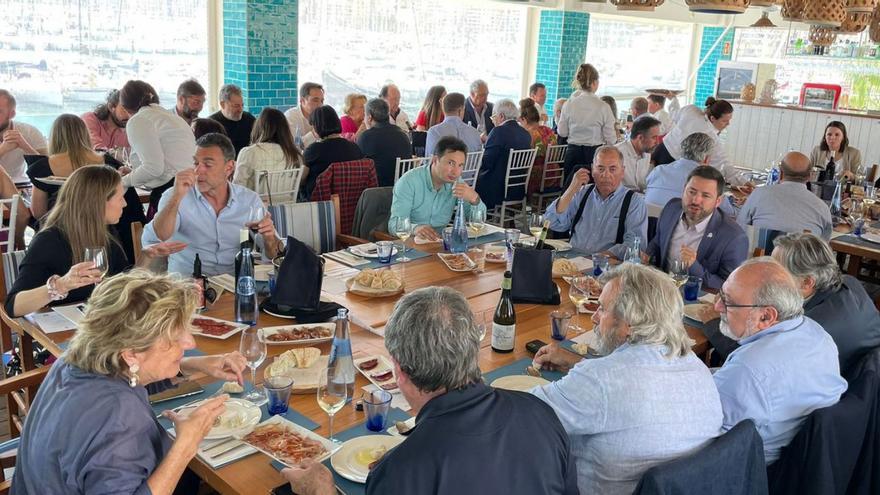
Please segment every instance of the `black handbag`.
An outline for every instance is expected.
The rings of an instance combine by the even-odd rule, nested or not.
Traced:
[[[514,303],[527,303],[551,305],[560,305],[560,297],[559,290],[552,278],[553,255],[555,251],[552,246],[545,245],[543,249],[537,249],[520,245],[515,245],[512,272],[512,279],[511,296]]]

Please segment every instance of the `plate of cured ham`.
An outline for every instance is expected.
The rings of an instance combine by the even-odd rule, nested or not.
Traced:
[[[381,355],[376,355],[359,359],[354,362],[356,368],[374,385],[382,389],[392,393],[398,393],[399,391],[393,367],[389,359]]]
[[[201,315],[197,315],[192,318],[193,332],[194,334],[210,338],[219,339],[225,339],[239,332],[243,329],[248,327],[248,324],[237,323]]]
[[[312,459],[319,462],[330,456],[335,448],[334,444],[327,439],[316,434],[280,416],[276,415],[252,428],[247,434],[239,435],[235,437],[291,468],[308,459]]]

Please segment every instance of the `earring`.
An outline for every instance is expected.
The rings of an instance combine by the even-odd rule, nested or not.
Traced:
[[[136,362],[135,364],[131,365],[129,369],[129,385],[133,388],[137,386],[138,382],[138,377],[137,373],[139,370],[139,366]]]

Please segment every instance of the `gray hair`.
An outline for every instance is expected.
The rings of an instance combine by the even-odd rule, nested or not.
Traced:
[[[631,330],[629,342],[633,344],[666,345],[668,358],[675,358],[687,355],[693,343],[683,327],[683,302],[679,291],[672,280],[665,274],[654,268],[638,264],[624,263],[606,272],[601,278],[602,283],[617,281],[616,292],[610,311],[618,318],[627,323]]]
[[[228,102],[233,94],[242,98],[242,91],[240,87],[236,85],[232,84],[225,84],[220,88],[219,93],[219,102]]]
[[[842,282],[842,276],[833,252],[829,245],[822,239],[812,234],[806,233],[791,233],[774,238],[774,257],[795,277],[800,279],[811,278],[815,281],[815,290],[820,291],[839,287]]]
[[[515,119],[519,117],[519,110],[515,103],[511,100],[506,98],[495,103],[493,111],[493,115],[501,115],[505,120]]]
[[[608,155],[612,155],[616,157],[620,165],[624,165],[624,158],[623,154],[616,146],[608,145],[603,145],[596,149],[593,162],[598,163],[599,156]]]
[[[470,93],[472,94],[477,92],[481,87],[486,87],[488,90],[488,86],[485,81],[481,79],[478,79],[473,81],[470,85]]]
[[[480,345],[480,331],[477,327],[468,304],[464,297],[455,290],[444,287],[428,287],[411,292],[398,301],[387,323],[385,333],[385,345],[389,352],[416,387],[423,392],[433,392],[441,389],[455,390],[480,380],[482,375],[478,365],[478,356]]]
[[[390,117],[389,115],[390,111],[388,103],[384,100],[380,98],[375,98],[368,101],[365,108],[367,113],[374,122],[388,122]]]
[[[697,162],[703,162],[711,153],[715,144],[711,136],[704,133],[693,133],[688,136],[682,141],[681,146],[682,157]]]
[[[792,276],[780,263],[767,255],[746,260],[739,268],[755,265],[763,265],[767,266],[761,271],[764,275],[761,285],[754,289],[753,304],[759,306],[774,307],[777,312],[777,321],[787,321],[803,315],[803,298]],[[773,266],[778,267],[780,270],[772,270]]]
[[[223,154],[225,160],[235,160],[236,156],[233,144],[227,136],[216,132],[212,132],[203,135],[197,139],[196,144],[197,148],[209,148],[215,146],[219,148]]]

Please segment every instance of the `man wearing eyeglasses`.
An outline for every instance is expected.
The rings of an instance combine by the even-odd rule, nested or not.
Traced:
[[[178,88],[177,93],[177,100],[175,110],[176,114],[185,120],[189,126],[193,120],[197,118],[203,107],[206,100],[206,92],[200,83],[194,79],[185,80]]]
[[[836,404],[847,387],[845,380],[840,376],[837,345],[819,324],[803,315],[803,299],[794,280],[784,267],[769,257],[750,259],[735,270],[723,285],[716,300],[715,309],[721,314],[720,332],[740,345],[730,355],[723,366],[713,376],[720,395],[724,417],[723,429],[727,431],[744,419],[753,419],[764,442],[765,461],[769,465],[778,459],[781,451],[795,436],[804,420],[812,411]]]

